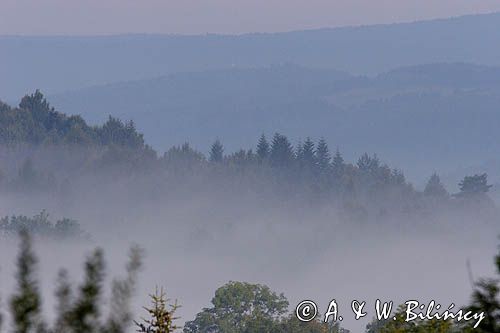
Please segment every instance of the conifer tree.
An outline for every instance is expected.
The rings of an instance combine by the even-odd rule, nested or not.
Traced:
[[[481,279],[475,283],[474,291],[472,297],[472,303],[468,310],[470,310],[477,313],[484,312],[485,318],[474,332],[487,333],[500,333],[500,279],[489,278],[491,279]],[[497,272],[500,276],[500,248],[494,260]]]
[[[37,89],[33,94],[24,96],[20,101],[19,108],[25,110],[30,111],[31,115],[35,121],[40,123],[45,129],[49,130],[53,128],[58,119],[58,115],[55,111],[50,105],[42,93]]]
[[[472,296],[473,302],[469,309],[475,312],[484,312],[485,318],[479,325],[477,332],[500,333],[500,299],[499,301],[500,290],[497,279],[482,279],[475,283],[475,289]]]
[[[141,267],[141,261],[142,251],[137,247],[133,247],[130,252],[126,278],[114,280],[112,285],[109,314],[109,318],[104,322],[100,320],[100,304],[103,293],[104,265],[103,254],[100,249],[95,250],[92,255],[88,257],[85,263],[85,273],[84,280],[80,286],[77,295],[73,295],[67,272],[63,269],[59,272],[55,294],[57,301],[55,321],[49,330],[42,318],[41,299],[37,282],[35,275],[37,260],[31,247],[31,239],[28,231],[22,230],[20,234],[20,248],[17,263],[17,271],[16,275],[17,287],[10,300],[10,307],[12,322],[12,333],[126,333],[129,326],[133,323],[130,307],[130,303],[137,280],[137,275]]]
[[[316,160],[314,142],[308,137],[300,147],[297,152],[297,159],[301,166],[311,170],[316,166]]]
[[[70,330],[69,319],[70,321],[69,315],[72,303],[72,291],[70,283],[69,284],[68,274],[66,270],[63,269],[59,271],[57,282],[57,285],[55,295],[57,300],[57,304],[56,311],[57,315],[54,327],[54,333],[65,333]]]
[[[466,176],[459,184],[460,192],[457,196],[462,196],[481,195],[487,193],[492,186],[493,185],[488,185],[487,176],[488,174],[484,173],[480,175]]]
[[[223,146],[219,140],[218,139],[212,144],[210,152],[209,161],[219,163],[223,161],[223,156],[224,150]]]
[[[317,146],[315,154],[316,159],[319,170],[323,172],[327,170],[328,170],[329,166],[330,166],[331,158],[328,146],[324,138],[321,138],[318,143]]]
[[[31,333],[39,330],[42,326],[42,322],[40,317],[41,309],[41,299],[39,291],[38,283],[35,276],[37,260],[31,246],[31,238],[26,230],[20,231],[20,250],[17,261],[17,271],[16,275],[17,285],[17,290],[10,300],[10,307],[13,324],[13,333]]]
[[[344,160],[338,148],[337,149],[332,161],[332,166],[334,173],[338,176],[343,172],[345,165]]]
[[[176,302],[169,307],[167,304],[170,300],[166,298],[166,294],[162,288],[159,292],[157,288],[154,294],[150,295],[152,306],[151,308],[146,307],[144,308],[150,316],[150,319],[142,319],[142,322],[135,321],[135,323],[138,328],[137,332],[144,333],[171,333],[181,328],[174,324],[174,321],[179,318],[175,316],[175,313],[180,306]]]
[[[276,133],[273,138],[271,146],[270,159],[273,166],[277,167],[281,167],[290,166],[294,159],[293,147],[286,136]]]
[[[367,172],[373,172],[377,170],[380,166],[380,161],[375,153],[372,158],[371,156],[370,156],[366,153],[365,153],[357,160],[357,165],[360,171]]]
[[[0,100],[0,112],[7,112],[11,110],[11,107],[7,104],[5,103]]]
[[[435,173],[429,178],[424,190],[424,194],[427,196],[438,198],[445,198],[449,196],[448,192],[447,191],[441,181],[439,176]]]
[[[99,331],[100,303],[100,298],[102,293],[104,274],[104,263],[102,250],[98,249],[85,261],[85,277],[83,282],[79,289],[79,294],[72,309],[68,315],[69,320],[68,321],[72,332],[77,333],[93,333]]]
[[[295,155],[297,159],[298,160],[300,161],[302,157],[303,145],[302,141],[299,140],[295,148]]]
[[[262,134],[259,140],[257,145],[257,149],[256,153],[259,160],[264,160],[268,158],[270,153],[270,146],[264,134]]]
[[[131,248],[129,255],[129,261],[126,268],[127,274],[125,278],[120,280],[114,280],[112,286],[110,310],[109,318],[106,324],[105,333],[125,333],[132,320],[132,316],[130,307],[130,303],[137,283],[138,274],[142,265],[141,259],[142,255],[142,250],[136,246]]]

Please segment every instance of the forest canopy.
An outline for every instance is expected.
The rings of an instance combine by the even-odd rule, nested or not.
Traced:
[[[101,126],[90,126],[78,115],[69,116],[54,109],[38,89],[33,94],[24,96],[16,109],[0,102],[0,143],[5,145],[28,144],[36,145],[45,144],[63,144],[94,145],[98,146],[111,145],[124,146],[135,149],[142,149],[146,148],[142,134],[138,133],[132,121],[124,123],[120,120],[110,116],[107,122]]]
[[[6,159],[4,165],[0,165],[0,189],[6,191],[51,190],[63,192],[79,177],[86,175],[94,177],[113,167],[113,175],[149,177],[166,188],[180,179],[190,179],[190,183],[197,182],[199,186],[218,180],[235,184],[242,181],[258,193],[269,187],[284,198],[299,197],[301,192],[319,202],[334,202],[349,209],[370,211],[373,207],[380,215],[395,210],[402,212],[421,211],[423,207],[436,207],[464,200],[478,202],[492,210],[493,205],[487,194],[490,188],[486,174],[466,176],[459,184],[460,192],[450,195],[437,174],[431,175],[424,191],[418,191],[406,179],[403,172],[382,162],[377,155],[365,153],[354,163],[348,163],[338,149],[332,149],[324,139],[314,141],[309,137],[295,145],[284,134],[276,133],[268,138],[263,134],[256,141],[255,149],[241,149],[235,152],[227,153],[221,140],[216,139],[210,148],[208,156],[193,148],[188,143],[170,148],[161,156],[145,143],[143,134],[139,133],[132,121],[124,122],[111,116],[102,126],[89,126],[81,116],[74,115],[70,116],[55,110],[38,89],[33,94],[24,96],[16,108],[0,103],[0,146],[4,147]],[[48,151],[52,159],[60,162],[47,165]]]

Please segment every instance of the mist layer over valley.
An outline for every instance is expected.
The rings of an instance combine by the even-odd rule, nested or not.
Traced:
[[[499,280],[482,280],[500,274],[500,253],[496,258],[496,271],[492,257],[498,252],[500,183],[500,60],[500,13],[419,22],[265,34],[184,36],[172,35],[70,36],[0,36],[0,332],[31,333],[13,327],[37,307],[29,272],[34,263],[29,244],[39,260],[37,267],[45,319],[69,325],[41,329],[36,333],[126,333],[140,319],[155,287],[164,287],[169,298],[177,299],[182,307],[176,310],[183,333],[472,333],[497,333],[500,328]],[[446,308],[451,304],[476,311],[487,309],[494,314],[477,329],[444,321],[402,323],[397,320],[374,321],[374,300],[394,301],[395,306],[411,299],[424,303],[434,300]],[[336,298],[344,321],[337,323],[299,322],[292,312],[303,299],[315,300],[324,315],[331,300]],[[59,269],[67,267],[74,291],[65,307],[61,307],[61,293],[54,295]],[[106,265],[104,299],[84,300],[85,293],[100,295],[87,280],[99,280],[100,252],[93,249],[103,248]],[[133,294],[131,317],[123,316],[126,328],[95,325],[108,314],[125,313],[128,297]],[[71,327],[82,309],[91,313],[94,304],[102,305],[102,318],[82,317],[84,329]],[[368,316],[356,321],[350,308],[352,300],[367,301]],[[139,268],[141,248],[145,253],[134,293],[132,273]],[[139,332],[171,333],[170,329],[156,331],[137,325]]]
[[[147,145],[133,123],[111,118],[101,125],[89,126],[82,117],[69,116],[54,110],[40,92],[24,97],[17,109],[1,104],[1,171],[0,212],[2,216],[35,215],[46,209],[53,221],[66,217],[76,220],[89,238],[54,239],[39,233],[39,227],[28,219],[18,219],[33,230],[36,238],[35,249],[41,261],[44,299],[49,309],[53,306],[52,289],[58,267],[68,267],[73,277],[80,276],[80,259],[97,245],[105,250],[112,275],[120,274],[129,245],[138,243],[147,253],[135,304],[136,314],[147,301],[145,296],[156,285],[166,286],[169,296],[180,299],[182,321],[192,320],[197,312],[208,305],[214,290],[230,280],[263,283],[288,296],[292,307],[304,298],[316,299],[324,311],[331,298],[336,298],[347,310],[352,299],[372,300],[382,298],[400,303],[407,299],[438,300],[443,303],[467,304],[471,289],[466,263],[470,262],[474,276],[488,276],[493,273],[490,254],[495,252],[498,229],[498,210],[487,192],[490,188],[486,174],[462,175],[458,192],[449,193],[437,174],[431,175],[424,191],[417,190],[406,179],[402,171],[387,165],[374,154],[364,154],[354,161],[344,160],[342,152],[329,148],[328,142],[320,138],[302,140],[293,146],[287,136],[277,133],[257,138],[251,150],[226,151],[222,142],[216,139],[206,156],[187,144],[172,147],[164,154],[159,154]],[[4,219],[1,224],[1,293],[6,296],[13,287],[13,262],[16,250],[15,224]],[[369,320],[355,321],[348,315],[341,325],[360,333]]]

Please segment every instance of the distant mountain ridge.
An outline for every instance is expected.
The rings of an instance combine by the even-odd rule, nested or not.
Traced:
[[[216,69],[263,67],[275,64],[293,63],[307,67],[336,69],[352,73],[375,75],[398,67],[439,62],[464,62],[495,66],[500,66],[500,13],[408,23],[326,29],[267,34],[248,34],[236,36],[211,35],[197,36],[147,35],[130,35],[95,37],[26,37],[6,36],[0,37],[0,99],[13,102],[29,91],[39,88],[48,93],[55,93],[96,85],[122,81],[145,79],[176,72],[201,71]]]
[[[397,82],[401,80],[410,80],[422,84],[436,83],[459,87],[474,87],[488,85],[496,85],[500,84],[500,67],[488,66],[465,63],[436,63],[432,64],[428,64],[398,68],[382,74],[378,75],[378,78],[387,81]]]

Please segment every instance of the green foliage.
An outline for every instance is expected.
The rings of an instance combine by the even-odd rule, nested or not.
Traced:
[[[217,139],[212,146],[208,157],[190,147],[187,143],[179,147],[171,147],[160,159],[152,148],[145,144],[143,135],[138,132],[133,122],[127,122],[111,117],[101,126],[90,126],[79,116],[68,116],[53,109],[40,92],[23,97],[18,109],[2,105],[0,115],[0,145],[27,145],[31,151],[20,167],[17,160],[11,166],[2,167],[1,190],[25,193],[44,190],[56,195],[69,192],[73,179],[88,176],[100,182],[101,177],[125,178],[127,182],[135,180],[140,187],[147,184],[154,195],[168,188],[180,178],[191,189],[200,184],[212,184],[211,180],[228,180],[228,185],[239,184],[248,185],[249,192],[267,190],[285,200],[302,198],[303,203],[329,203],[344,210],[349,215],[364,216],[385,215],[395,213],[429,212],[429,207],[435,210],[436,204],[446,204],[446,208],[454,207],[461,209],[464,200],[485,204],[485,213],[492,207],[486,194],[491,186],[487,184],[486,175],[467,176],[460,184],[461,192],[449,200],[433,200],[448,198],[447,192],[436,174],[431,177],[423,193],[416,191],[406,179],[402,171],[393,169],[382,163],[376,155],[363,154],[355,164],[344,161],[339,150],[331,157],[326,141],[322,139],[315,144],[311,138],[295,147],[285,135],[275,132],[270,144],[264,135],[259,138],[255,152],[250,149],[240,149],[225,155],[223,144]],[[57,167],[47,167],[43,148],[67,146],[74,148],[75,144],[79,148],[67,150],[84,152]]]
[[[46,144],[80,145],[87,146],[120,146],[135,150],[147,149],[142,134],[138,133],[132,121],[125,123],[111,116],[103,126],[90,127],[80,116],[70,116],[56,111],[50,105],[41,92],[37,90],[33,94],[23,97],[18,108],[11,108],[2,103],[0,107],[0,144],[12,145],[27,144],[37,145]]]
[[[21,239],[16,272],[17,289],[10,299],[10,309],[14,333],[117,333],[126,333],[132,321],[130,302],[134,292],[138,273],[141,267],[142,250],[134,246],[130,251],[126,278],[113,280],[108,319],[102,322],[101,318],[103,299],[104,260],[102,251],[97,249],[87,259],[84,266],[85,277],[75,296],[72,289],[66,270],[59,271],[55,295],[57,299],[56,316],[54,324],[50,327],[46,325],[42,317],[41,300],[36,273],[36,266],[37,260],[31,246],[31,238],[25,230],[20,232]]]
[[[288,307],[288,302],[283,294],[279,295],[273,292],[266,286],[241,282],[230,282],[219,289],[218,288],[212,301],[213,307],[205,309],[197,315],[194,321],[186,322],[184,330],[185,333],[200,333],[217,332],[221,333],[258,332],[269,332],[283,316],[286,312]]]
[[[424,195],[428,196],[429,197],[441,199],[445,199],[449,197],[449,194],[442,183],[439,176],[435,173],[429,178],[424,190]]]
[[[0,219],[0,235],[12,236],[17,234],[23,230],[38,236],[62,238],[84,238],[89,237],[81,229],[79,224],[76,221],[66,218],[59,220],[54,223],[49,220],[49,214],[44,210],[31,218],[23,215],[7,217],[7,216]]]
[[[99,320],[101,313],[100,304],[101,306],[101,297],[103,285],[104,273],[105,268],[102,249],[96,249],[92,255],[88,257],[85,263],[85,276],[84,281],[79,288],[79,294],[71,310],[67,315],[68,319],[68,325],[71,331],[75,333],[89,333],[98,332],[99,328],[96,324]]]
[[[325,323],[318,319],[308,322],[301,322],[293,315],[287,315],[289,303],[283,294],[277,294],[264,285],[241,282],[230,282],[217,290],[213,299],[211,308],[206,308],[201,312],[197,314],[195,320],[185,323],[184,333],[349,333],[336,323]]]
[[[134,122],[130,121],[126,123],[124,123],[120,120],[116,118],[109,116],[108,121],[100,128],[96,129],[98,136],[102,145],[116,145],[126,147],[133,149],[142,149],[145,145],[143,135],[137,132]]]
[[[27,231],[21,231],[20,236],[20,248],[17,263],[17,271],[16,275],[17,285],[16,291],[10,300],[10,305],[11,315],[13,319],[13,333],[28,333],[35,332],[41,327],[42,323],[40,318],[41,308],[41,299],[37,280],[35,275],[37,260],[32,249],[30,236]]]
[[[0,100],[0,112],[6,112],[10,111],[11,107]]]
[[[341,154],[338,149],[337,149],[335,154],[332,160],[332,166],[334,175],[338,178],[344,173],[345,163],[343,158]]]
[[[113,281],[111,298],[110,311],[109,317],[105,326],[105,333],[120,333],[125,332],[133,317],[130,308],[130,301],[134,293],[136,284],[137,284],[138,274],[142,265],[141,259],[143,255],[142,250],[136,246],[131,248],[129,255],[129,261],[126,268],[127,274],[126,278],[122,279],[116,279]]]
[[[185,143],[181,146],[175,146],[170,148],[163,156],[162,160],[166,165],[170,166],[174,165],[175,166],[189,167],[190,166],[198,165],[203,162],[205,158],[203,154],[193,149],[188,143]]]
[[[135,323],[138,328],[137,332],[148,333],[170,333],[175,331],[180,328],[173,323],[179,317],[175,317],[175,313],[180,306],[176,302],[168,307],[167,304],[169,302],[163,289],[156,289],[155,293],[150,295],[152,307],[144,307],[150,316],[150,319],[142,319],[142,323],[136,322]]]
[[[219,163],[223,161],[224,157],[224,150],[223,146],[219,140],[218,139],[212,144],[210,152],[209,161]]]
[[[329,170],[331,162],[331,158],[328,146],[324,138],[321,138],[317,145],[315,153],[315,155],[318,167],[321,172],[325,172]]]
[[[275,333],[349,333],[349,331],[340,327],[339,323],[325,323],[319,319],[308,322],[302,322],[297,319],[295,315],[290,315],[289,317],[284,319],[278,326],[277,324],[277,329],[272,332]]]
[[[141,261],[142,251],[134,246],[130,251],[128,264],[126,268],[127,274],[125,278],[113,280],[110,302],[109,317],[104,321],[100,320],[103,310],[101,306],[102,302],[104,273],[105,268],[103,254],[100,249],[95,250],[87,259],[84,266],[85,275],[84,280],[78,289],[78,293],[74,296],[66,271],[61,270],[59,274],[56,295],[58,301],[57,310],[57,317],[53,329],[53,333],[98,333],[125,333],[132,322],[132,315],[130,309],[130,300],[133,295],[137,281],[137,275],[142,265]]]
[[[294,155],[293,147],[286,136],[276,133],[273,138],[271,146],[270,155],[270,159],[272,166],[277,167],[282,167],[280,168],[286,167],[291,165],[295,158],[295,153]]]
[[[358,169],[362,172],[375,172],[380,166],[380,161],[377,156],[378,155],[373,155],[373,157],[370,156],[366,153],[365,153],[358,159],[357,164]]]
[[[388,320],[384,319],[379,320],[376,318],[374,318],[371,322],[367,324],[366,328],[365,333],[380,333],[384,327],[388,324]]]
[[[431,332],[436,333],[456,333],[456,326],[451,321],[437,320],[424,320],[406,321],[406,305],[400,305],[391,318],[394,316],[397,320],[379,320],[375,319],[366,326],[366,333],[427,333]]]
[[[54,333],[61,333],[70,332],[70,327],[69,323],[71,307],[73,301],[72,294],[71,284],[70,284],[67,271],[63,269],[61,269],[58,275],[57,284],[55,295],[57,299],[57,306],[56,310],[57,316],[54,327]]]
[[[469,310],[476,312],[484,312],[485,318],[475,331],[477,332],[500,333],[500,248],[494,260],[498,276],[497,278],[481,279],[475,282],[475,287],[472,296],[472,301]]]
[[[296,158],[298,162],[300,168],[307,169],[305,170],[313,171],[316,166],[315,146],[313,141],[309,138],[306,138],[305,142],[297,148]]]
[[[258,142],[256,151],[257,157],[258,157],[260,161],[266,160],[269,156],[270,152],[270,146],[264,134],[262,134]]]
[[[466,196],[479,195],[488,192],[492,185],[487,185],[487,174],[485,173],[480,175],[466,176],[459,184],[460,191],[459,196]]]
[[[480,332],[496,333],[500,332],[500,298],[499,300],[500,292],[499,283],[498,279],[481,279],[476,282],[472,297],[472,303],[469,310],[476,312],[484,312],[485,318],[481,323],[477,331]]]
[[[256,157],[252,150],[250,150],[246,151],[242,149],[238,151],[227,156],[226,155],[226,159],[229,165],[236,165],[242,167],[252,165],[255,160]]]

